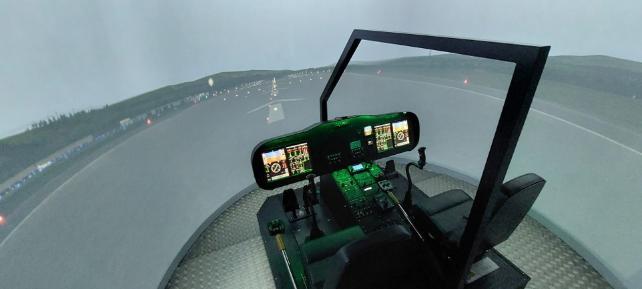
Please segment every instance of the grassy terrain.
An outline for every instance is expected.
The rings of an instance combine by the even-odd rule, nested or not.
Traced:
[[[57,117],[37,122],[30,130],[0,140],[0,183],[38,161],[74,142],[87,136],[101,133],[119,126],[119,120],[145,113],[152,109],[192,95],[211,90],[207,82],[210,77],[214,79],[216,89],[227,88],[249,82],[274,77],[279,77],[292,72],[289,71],[245,71],[241,72],[228,72],[220,73],[189,82],[166,86],[99,109],[95,109]]]

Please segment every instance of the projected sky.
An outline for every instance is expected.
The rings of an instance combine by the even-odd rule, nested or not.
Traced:
[[[637,37],[642,21],[638,14],[642,9],[642,1],[621,1],[616,5],[603,1],[483,1],[405,1],[403,6],[391,1],[223,1],[137,1],[133,2],[55,1],[36,0],[32,1],[3,1],[0,5],[0,33],[2,37],[0,75],[0,137],[19,132],[34,121],[51,115],[100,106],[118,101],[161,86],[194,79],[216,72],[234,70],[300,68],[333,64],[352,29],[359,28],[422,33],[552,45],[552,55],[565,54],[581,55],[602,54],[642,61],[641,39]]]

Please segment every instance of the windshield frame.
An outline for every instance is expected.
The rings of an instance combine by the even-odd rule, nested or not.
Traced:
[[[439,51],[515,63],[515,66],[508,90],[482,174],[466,227],[460,242],[460,249],[455,260],[456,271],[452,276],[446,276],[450,288],[462,289],[464,285],[465,275],[470,269],[478,250],[485,228],[490,219],[489,203],[498,194],[509,166],[548,56],[551,46],[536,46],[426,35],[364,30],[355,29],[352,33],[320,97],[320,121],[328,121],[327,103],[333,91],[360,43],[363,40]]]

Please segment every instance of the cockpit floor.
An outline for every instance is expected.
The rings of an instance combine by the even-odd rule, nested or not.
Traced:
[[[274,288],[271,272],[260,234],[256,214],[262,204],[268,196],[281,192],[283,189],[269,191],[258,189],[243,196],[213,221],[198,238],[172,275],[166,288],[176,289],[235,288],[248,288],[267,289]],[[532,278],[526,288],[560,288],[569,289],[612,288],[594,268],[563,241],[531,217],[527,216],[509,239],[495,248],[509,259]],[[411,176],[417,187],[430,196],[452,189],[461,189],[472,196],[476,190],[475,186],[444,174],[428,171],[414,171]],[[297,183],[287,187],[299,187],[304,183]],[[401,172],[401,167],[396,168]]]

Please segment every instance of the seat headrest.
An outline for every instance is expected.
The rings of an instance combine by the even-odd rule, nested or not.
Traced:
[[[531,188],[536,188],[540,187],[544,185],[546,181],[542,178],[536,174],[532,173],[529,173],[515,178],[507,182],[502,185],[501,190],[507,197],[510,197],[517,193],[525,190]]]

